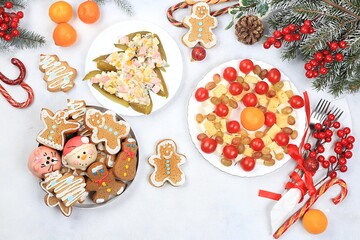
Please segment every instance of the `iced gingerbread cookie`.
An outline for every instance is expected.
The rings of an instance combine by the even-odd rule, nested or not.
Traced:
[[[172,186],[179,186],[185,183],[185,174],[181,171],[180,166],[185,163],[186,159],[184,155],[177,153],[177,147],[175,141],[168,139],[160,141],[157,145],[156,150],[156,155],[154,155],[149,158],[149,164],[155,168],[154,172],[150,175],[149,179],[150,183],[156,187],[162,187],[167,180]]]
[[[86,113],[85,119],[85,123],[86,127],[92,130],[91,141],[96,144],[100,143],[104,143],[105,151],[110,154],[117,154],[121,149],[121,139],[125,138],[129,135],[130,127],[128,123],[122,120],[118,121],[116,119],[116,114],[111,111],[102,112],[98,110],[94,109],[88,109]]]
[[[47,83],[47,89],[52,92],[62,91],[66,92],[73,88],[74,84],[73,81],[76,77],[77,73],[76,69],[70,67],[66,61],[60,61],[57,55],[46,55],[40,54],[40,63],[39,68],[44,74],[44,79]]]
[[[86,102],[82,100],[72,100],[68,99],[67,102],[67,108],[69,116],[71,119],[75,120],[81,124],[84,122],[84,117],[87,109],[86,106]]]
[[[51,148],[61,151],[63,148],[65,141],[65,135],[67,134],[76,132],[80,128],[80,124],[75,121],[71,120],[67,120],[69,114],[65,111],[59,111],[55,112],[55,114],[51,111],[47,109],[42,109],[41,114],[41,118],[45,126],[45,128],[39,133],[37,137],[37,141],[42,144]]]
[[[216,37],[212,30],[217,27],[218,23],[217,19],[210,15],[210,10],[209,5],[203,2],[200,2],[193,5],[191,15],[184,18],[183,24],[190,30],[183,36],[182,41],[187,47],[192,48],[199,42],[204,48],[213,48],[216,44]]]
[[[112,171],[107,169],[104,163],[99,162],[95,162],[88,168],[87,173],[89,180],[87,181],[86,188],[89,191],[93,191],[95,192],[92,197],[93,203],[101,203],[107,201],[111,195],[119,195],[125,190],[126,184],[122,182],[116,180],[114,175]]]
[[[136,174],[137,162],[137,153],[138,147],[134,138],[126,138],[122,144],[122,151],[117,155],[115,163],[113,169],[114,175],[118,178],[124,181],[130,181],[134,179]]]
[[[79,169],[85,171],[92,163],[96,161],[97,157],[97,150],[95,145],[91,143],[88,137],[80,136],[76,136],[67,141],[64,147],[62,158],[62,163],[66,166],[72,169]]]
[[[61,158],[59,153],[55,150],[45,146],[40,146],[32,151],[29,157],[28,162],[28,167],[32,174],[41,180],[44,176],[44,174],[52,172],[60,169],[61,167]]]
[[[116,156],[115,154],[110,154],[105,151],[105,148],[103,144],[101,143],[100,143],[96,145],[96,147],[98,151],[98,155],[96,161],[100,162],[105,163],[105,164],[108,168],[112,168],[113,167],[115,162]]]
[[[59,171],[55,171],[47,174],[45,174],[45,180],[40,183],[41,188],[47,193],[44,199],[47,206],[52,207],[59,206],[62,213],[66,216],[70,216],[72,212],[72,206],[78,202],[83,203],[88,194],[85,188],[86,184],[84,178],[80,176],[76,176],[69,174],[62,175]]]

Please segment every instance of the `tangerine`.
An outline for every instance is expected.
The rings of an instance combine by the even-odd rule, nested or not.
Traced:
[[[317,209],[309,209],[305,214],[302,220],[305,230],[312,234],[319,234],[325,231],[327,227],[328,223],[326,215],[321,211]]]
[[[91,24],[96,22],[100,17],[100,9],[96,2],[92,1],[86,1],[79,5],[78,10],[78,15],[81,21],[82,21],[87,24]]]
[[[241,113],[240,119],[241,121],[242,126],[246,129],[250,131],[255,131],[262,127],[264,125],[265,121],[265,117],[263,112],[259,109],[255,107],[246,107]]]
[[[72,17],[73,10],[71,5],[68,3],[64,1],[58,1],[51,5],[49,9],[49,13],[48,13],[52,21],[53,21],[56,23],[65,23],[69,21]]]
[[[53,34],[53,38],[56,45],[64,47],[67,47],[72,45],[76,42],[77,38],[77,33],[76,31],[70,24],[66,23],[61,23],[57,25],[57,26],[54,30]]]

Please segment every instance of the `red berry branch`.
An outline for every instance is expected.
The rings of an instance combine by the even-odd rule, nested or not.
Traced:
[[[10,41],[14,38],[12,37],[17,37],[20,35],[20,31],[17,29],[20,22],[20,19],[24,17],[24,15],[22,11],[14,12],[6,12],[9,10],[13,8],[13,4],[10,2],[5,2],[4,6],[0,8],[0,38],[2,38],[6,41]]]

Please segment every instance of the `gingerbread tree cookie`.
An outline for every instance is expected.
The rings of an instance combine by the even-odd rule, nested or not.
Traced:
[[[166,139],[159,142],[156,147],[157,151],[156,155],[151,156],[149,159],[149,164],[155,168],[154,172],[150,175],[149,180],[151,184],[157,187],[162,187],[167,180],[171,185],[175,186],[179,186],[185,183],[185,174],[181,171],[180,166],[185,163],[186,159],[184,155],[177,153],[177,147],[175,141],[168,139]]]
[[[87,174],[90,180],[87,181],[86,186],[87,191],[93,191],[95,192],[92,197],[93,203],[101,203],[107,201],[111,195],[117,195],[121,194],[124,190],[126,186],[126,184],[122,182],[116,180],[114,175],[112,171],[109,171],[106,167],[104,163],[98,162],[94,162],[87,170]]]
[[[129,134],[130,128],[128,123],[122,120],[118,121],[116,119],[116,114],[111,111],[102,112],[98,110],[94,109],[88,109],[86,113],[85,119],[85,123],[86,127],[92,131],[91,139],[93,143],[97,144],[103,142],[105,146],[105,150],[110,154],[117,154],[121,149],[121,139],[126,138]]]
[[[137,162],[137,153],[138,147],[134,138],[126,138],[122,144],[122,151],[117,155],[115,163],[113,168],[114,174],[116,177],[124,181],[130,181],[134,179],[136,174]]]
[[[46,55],[40,54],[40,63],[39,68],[44,74],[44,79],[47,84],[47,89],[52,92],[62,91],[66,92],[73,88],[74,84],[73,81],[76,77],[77,73],[76,69],[70,67],[67,62],[58,60],[60,59],[55,55]]]
[[[217,27],[218,23],[217,19],[210,15],[210,10],[209,5],[203,2],[200,2],[193,5],[191,15],[184,18],[183,24],[190,30],[183,36],[182,41],[187,47],[192,48],[199,42],[204,48],[213,48],[216,44],[216,37],[212,31],[213,29]]]
[[[75,121],[71,120],[67,120],[69,114],[65,111],[58,111],[54,114],[53,112],[49,110],[44,108],[41,112],[41,118],[45,126],[45,128],[39,133],[37,137],[37,141],[42,144],[57,150],[62,150],[64,146],[65,140],[65,135],[67,134],[76,132],[80,128],[80,124]]]

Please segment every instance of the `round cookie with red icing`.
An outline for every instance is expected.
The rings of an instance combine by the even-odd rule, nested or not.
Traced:
[[[88,137],[81,136],[77,136],[67,141],[64,147],[62,159],[62,163],[66,166],[72,169],[79,169],[85,171],[92,163],[96,161],[97,157],[97,150],[95,145],[91,143]]]
[[[43,178],[44,174],[52,172],[60,169],[61,167],[61,157],[57,150],[44,146],[40,146],[32,151],[29,157],[28,162],[28,167],[32,174],[38,178]]]

